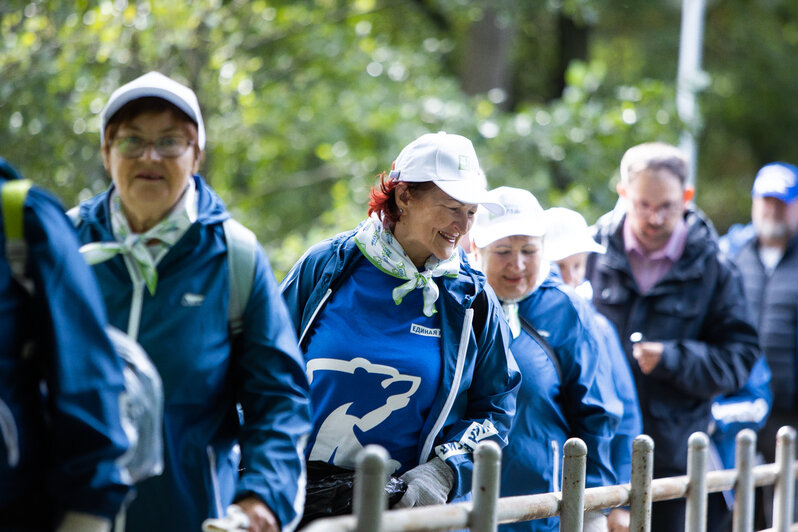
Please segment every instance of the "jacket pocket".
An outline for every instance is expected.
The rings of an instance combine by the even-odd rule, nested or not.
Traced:
[[[9,467],[14,468],[19,464],[20,457],[19,440],[17,426],[10,408],[1,398],[0,401],[0,434],[5,442],[6,454],[6,461]]]

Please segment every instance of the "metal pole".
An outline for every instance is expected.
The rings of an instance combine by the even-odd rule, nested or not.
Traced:
[[[750,532],[754,530],[754,487],[753,468],[755,455],[756,433],[750,429],[743,429],[736,435],[736,449],[735,468],[737,472],[737,480],[735,486],[735,499],[733,513],[733,532]]]
[[[630,532],[650,532],[652,497],[653,464],[654,442],[648,435],[643,434],[636,437],[633,442],[630,500]]]
[[[560,516],[560,532],[581,532],[583,528],[584,514],[584,496],[586,473],[586,459],[587,449],[586,445],[580,438],[570,438],[564,443],[563,454],[564,458],[563,463],[562,502]]]
[[[777,433],[776,456],[776,462],[779,471],[774,487],[773,532],[785,532],[789,531],[793,516],[795,481],[795,471],[793,465],[795,453],[795,429],[789,426],[782,426]]]
[[[696,94],[705,88],[708,83],[708,76],[701,68],[705,4],[705,0],[683,0],[677,80],[677,90],[676,101],[678,114],[685,126],[680,141],[680,148],[689,156],[688,184],[695,187],[696,177],[697,148],[695,138],[700,127],[700,114],[697,103]]]
[[[470,517],[470,531],[475,532],[496,532],[498,527],[497,514],[497,503],[500,491],[501,457],[501,449],[494,441],[482,441],[474,452],[474,471],[472,481],[473,506]]]
[[[387,479],[386,465],[389,459],[389,455],[385,449],[377,445],[368,445],[359,452],[356,459],[356,471],[353,498],[353,512],[356,518],[355,532],[380,532],[382,528],[382,514],[387,506],[387,497],[385,491]]]
[[[706,476],[707,472],[707,460],[709,440],[708,436],[702,432],[694,432],[688,440],[688,454],[687,475],[689,480],[686,504],[686,532],[706,532],[707,496]]]

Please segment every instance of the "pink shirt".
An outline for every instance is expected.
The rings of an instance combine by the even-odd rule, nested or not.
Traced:
[[[658,282],[663,278],[682,254],[685,246],[687,234],[687,228],[684,220],[680,218],[670,238],[664,247],[649,253],[642,246],[633,233],[627,216],[624,222],[623,233],[625,250],[633,276],[642,293],[646,293]]]

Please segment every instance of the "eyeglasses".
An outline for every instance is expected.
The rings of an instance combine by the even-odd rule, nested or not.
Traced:
[[[195,142],[183,137],[173,136],[162,137],[152,141],[145,140],[135,136],[128,136],[114,139],[113,144],[117,151],[125,158],[137,158],[142,156],[151,144],[160,156],[166,158],[175,158],[181,156]]]
[[[652,214],[656,214],[658,218],[666,219],[681,213],[683,208],[683,205],[679,203],[672,203],[668,202],[657,207],[653,207],[649,205],[644,205],[637,201],[630,202],[635,213],[646,218],[650,218]]]

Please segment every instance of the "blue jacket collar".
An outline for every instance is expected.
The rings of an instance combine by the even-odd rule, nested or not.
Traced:
[[[197,223],[205,225],[220,223],[230,217],[223,202],[215,192],[211,189],[200,175],[194,175],[193,178],[196,186],[199,205]],[[96,224],[105,227],[110,227],[108,204],[111,191],[116,187],[112,183],[106,191],[80,204],[79,213],[80,218],[91,224]]]

